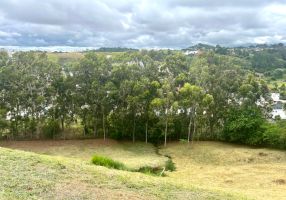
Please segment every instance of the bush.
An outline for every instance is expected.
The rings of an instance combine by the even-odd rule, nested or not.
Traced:
[[[45,137],[47,138],[54,139],[56,135],[58,135],[60,132],[60,126],[58,121],[56,120],[51,119],[46,123],[45,124],[42,129],[43,132]]]
[[[264,144],[263,143],[263,130],[264,132],[262,125],[263,125],[265,121],[263,118],[261,111],[257,108],[237,108],[229,111],[227,115],[226,121],[224,126],[224,130],[222,134],[222,139],[229,142],[234,142],[243,144],[258,145]]]
[[[127,168],[123,163],[116,161],[113,160],[107,157],[102,156],[94,155],[92,159],[92,163],[96,165],[104,166],[110,168],[122,170],[127,170]]]
[[[165,176],[164,172],[164,168],[156,167],[145,166],[143,167],[142,167],[135,171],[135,172],[139,172],[150,175],[161,176]]]
[[[175,171],[176,169],[174,162],[170,159],[172,158],[170,158],[166,161],[165,166],[167,171]]]
[[[286,125],[285,121],[279,121],[275,123],[265,123],[264,126],[265,132],[264,130],[263,137],[263,141],[265,145],[270,147],[277,148],[286,149]]]

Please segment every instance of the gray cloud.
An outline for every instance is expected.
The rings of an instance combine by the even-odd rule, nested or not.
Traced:
[[[178,0],[94,0],[47,0],[43,1],[33,0],[0,0],[0,45],[35,46],[91,46],[95,47],[106,46],[124,46],[140,48],[157,47],[166,48],[177,48],[186,47],[199,42],[213,44],[218,44],[231,46],[257,42],[262,43],[285,42],[286,28],[286,0],[220,0],[216,1]]]

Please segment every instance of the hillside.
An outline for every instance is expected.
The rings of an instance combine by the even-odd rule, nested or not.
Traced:
[[[79,140],[81,141],[40,142],[1,142],[0,155],[0,173],[2,180],[0,184],[0,199],[105,199],[268,199],[283,199],[285,195],[286,179],[285,173],[286,153],[281,151],[262,149],[253,149],[248,147],[214,142],[200,142],[194,143],[193,147],[183,143],[172,143],[166,148],[160,148],[159,153],[163,155],[156,154],[155,147],[141,143],[134,144],[109,140],[106,145],[100,140]],[[165,154],[170,155],[177,169],[173,172],[166,172],[166,177],[153,176],[135,172],[131,172],[109,169],[91,164],[90,159],[94,153],[107,156],[123,162],[129,166],[136,163],[140,166],[149,165],[153,163],[163,163]]]

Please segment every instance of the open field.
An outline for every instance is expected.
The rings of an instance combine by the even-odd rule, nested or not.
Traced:
[[[195,142],[192,146],[179,142],[168,144],[167,148],[160,148],[157,155],[155,147],[150,144],[124,142],[96,140],[79,140],[75,141],[32,141],[10,142],[0,142],[0,168],[0,199],[134,199],[268,199],[286,199],[286,152],[267,149],[256,149],[243,146],[233,145],[216,142]],[[137,168],[148,165],[153,166],[162,166],[167,159],[164,154],[170,155],[176,166],[176,172],[166,172],[167,177],[159,177],[147,175],[140,173],[115,170],[93,165],[90,161],[93,154],[104,155],[124,163],[128,166]]]
[[[82,161],[90,164],[91,157],[95,154],[100,155],[107,156],[113,159],[121,162],[132,168],[138,169],[138,168],[146,165],[150,166],[155,167],[163,166],[167,160],[166,157],[157,155],[155,147],[151,144],[139,143],[133,144],[129,142],[118,142],[114,140],[106,140],[106,141],[99,139],[95,140],[92,139],[88,140],[83,140],[49,141],[27,141],[9,142],[2,144],[9,148],[17,149],[34,152],[42,154],[57,156],[75,159],[80,162]]]
[[[85,52],[52,52],[48,52],[47,54],[49,59],[53,61],[61,64],[68,63],[73,63],[80,60],[80,59],[84,58]],[[117,55],[123,54],[126,52],[96,52],[97,55],[102,55],[106,56]]]
[[[244,146],[234,145],[216,142],[197,142],[190,148],[187,144],[183,145],[178,143],[169,144],[167,148],[162,150],[162,153],[172,156],[174,162],[176,163],[177,171],[168,174],[169,178],[176,182],[176,181],[181,183],[188,187],[192,185],[200,185],[206,188],[218,189],[227,192],[243,194],[250,198],[257,199],[263,199],[267,200],[272,199],[286,199],[286,152],[282,151],[259,148],[251,148]]]
[[[84,53],[79,52],[75,52],[59,53],[54,53],[56,52],[50,53],[51,52],[47,53],[49,59],[54,61],[56,62],[63,63],[79,61],[80,59],[84,57]]]

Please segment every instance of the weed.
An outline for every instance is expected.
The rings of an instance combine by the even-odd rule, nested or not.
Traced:
[[[169,171],[175,171],[176,169],[175,164],[171,159],[170,157],[166,162],[165,165],[166,170]]]
[[[96,165],[104,166],[110,168],[122,170],[127,170],[127,168],[123,163],[116,161],[113,160],[107,157],[96,155],[94,155],[92,159],[92,163]]]

